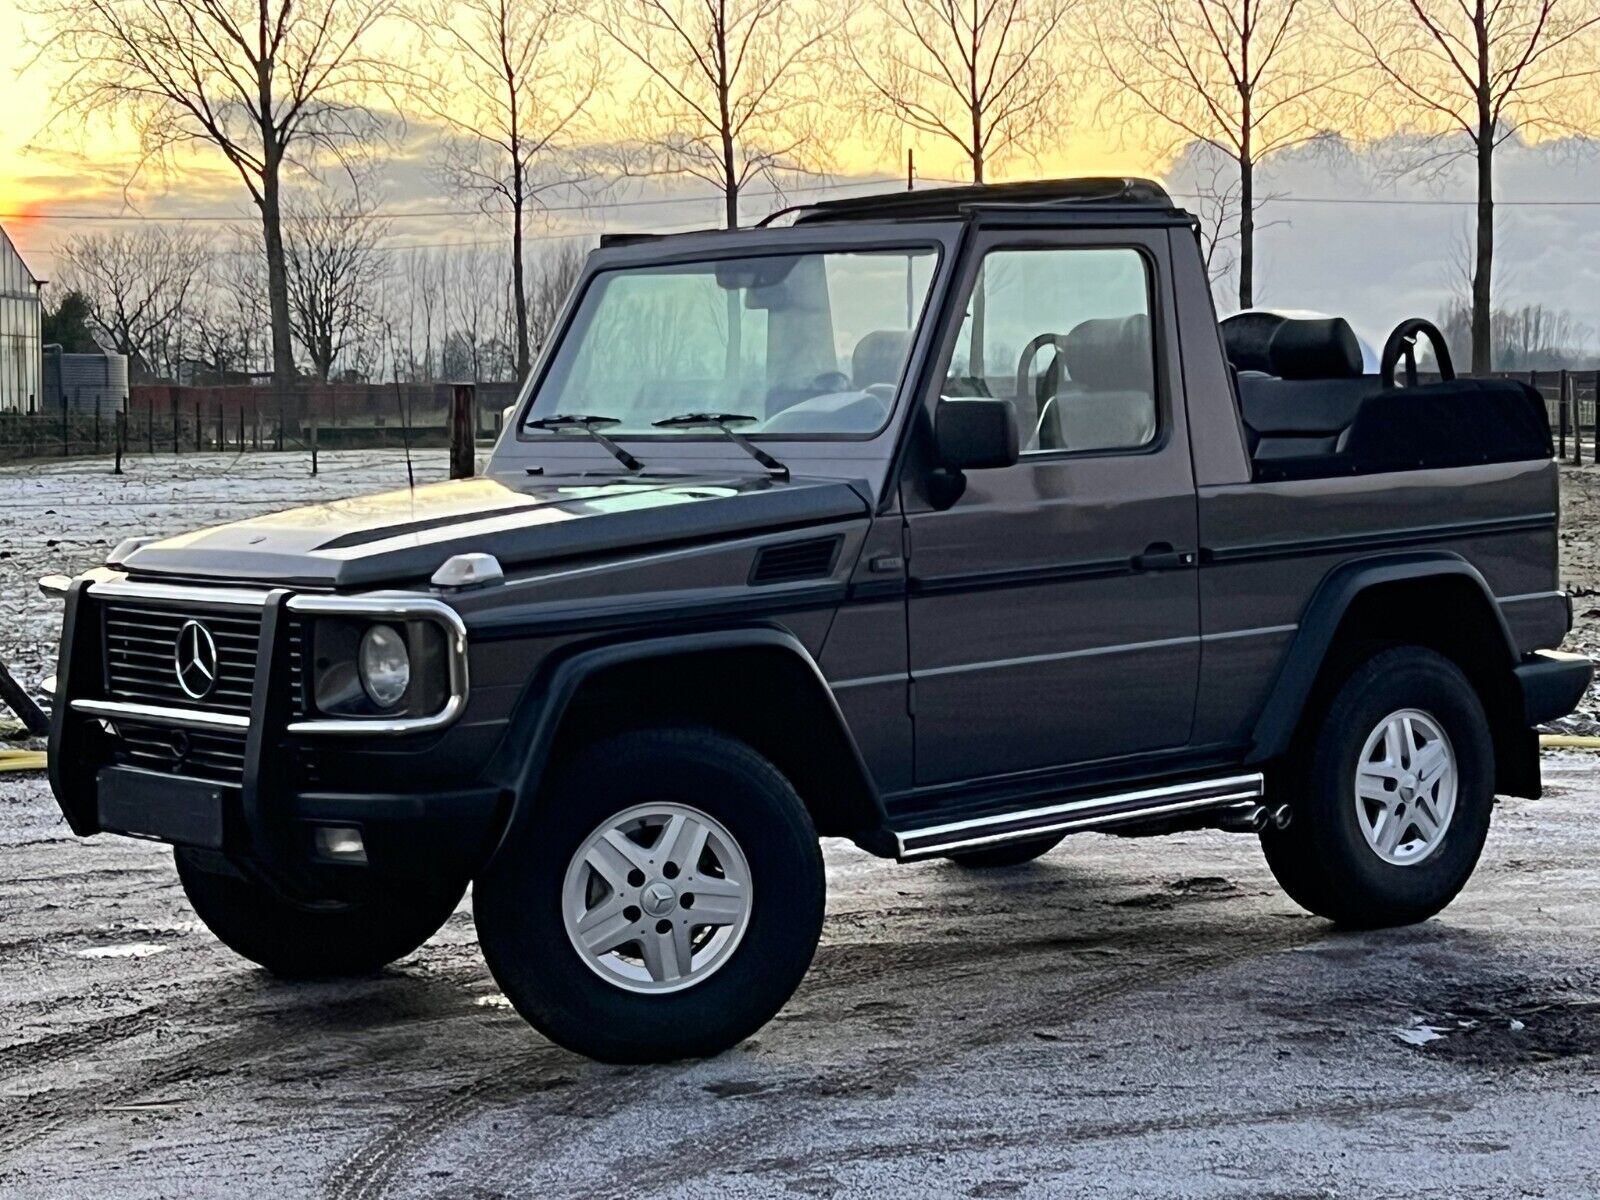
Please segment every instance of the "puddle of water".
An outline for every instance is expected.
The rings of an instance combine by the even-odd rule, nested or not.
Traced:
[[[1590,1057],[1600,1053],[1600,1002],[1586,998],[1517,1001],[1502,1006],[1460,1003],[1441,1015],[1415,1019],[1413,1026],[1395,1030],[1395,1037],[1429,1055],[1482,1066],[1513,1065]]]
[[[170,947],[148,942],[140,942],[118,945],[93,947],[75,952],[76,956],[89,959],[116,958],[145,958],[165,951]]]

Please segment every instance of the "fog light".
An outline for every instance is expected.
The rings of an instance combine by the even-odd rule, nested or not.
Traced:
[[[410,684],[411,666],[405,638],[390,625],[378,624],[368,629],[363,636],[359,647],[358,666],[361,682],[370,699],[381,709],[391,709],[401,702]]]
[[[320,856],[342,862],[365,863],[367,858],[360,829],[345,827],[317,826],[315,830],[314,837],[315,848]]]

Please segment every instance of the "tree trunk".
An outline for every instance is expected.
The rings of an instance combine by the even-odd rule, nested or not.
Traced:
[[[282,387],[291,383],[294,376],[294,367],[286,259],[282,230],[279,179],[279,156],[277,150],[269,150],[262,182],[261,215],[266,263],[270,321],[273,344],[273,372],[275,384]]]
[[[1477,150],[1476,254],[1472,284],[1471,339],[1472,343],[1471,370],[1474,375],[1486,375],[1493,369],[1492,324],[1492,298],[1491,289],[1494,243],[1493,153],[1494,143],[1492,126],[1480,123]]]
[[[527,379],[531,366],[524,260],[524,239],[523,228],[524,206],[519,180],[513,205],[512,268],[516,334],[516,375],[519,386]]]

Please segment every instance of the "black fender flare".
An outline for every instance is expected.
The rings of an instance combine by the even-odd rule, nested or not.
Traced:
[[[1509,675],[1520,659],[1516,645],[1496,598],[1480,572],[1461,555],[1447,551],[1424,551],[1373,556],[1347,561],[1328,572],[1311,597],[1255,728],[1246,762],[1253,765],[1274,759],[1287,752],[1310,695],[1343,619],[1358,595],[1378,585],[1429,579],[1466,579],[1480,592],[1500,634],[1505,650],[1505,669]]]
[[[588,680],[607,669],[654,659],[710,654],[730,650],[774,650],[791,655],[812,677],[850,754],[847,768],[858,776],[875,813],[875,825],[881,829],[886,819],[883,802],[838,703],[815,659],[797,637],[778,626],[758,625],[575,647],[547,658],[522,694],[489,774],[501,782],[509,796],[509,810],[499,836],[486,859],[486,867],[536,818],[537,796],[555,748],[558,731],[574,699]]]

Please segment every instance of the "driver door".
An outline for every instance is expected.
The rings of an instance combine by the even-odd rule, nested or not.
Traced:
[[[1200,661],[1196,498],[1178,384],[1175,323],[1168,288],[1166,231],[993,232],[983,236],[968,272],[966,314],[943,353],[941,394],[1002,396],[1016,404],[1023,455],[1011,468],[967,472],[965,488],[946,508],[905,488],[910,548],[909,651],[914,693],[915,776],[919,787],[1128,759],[1187,746],[1190,737]]]

